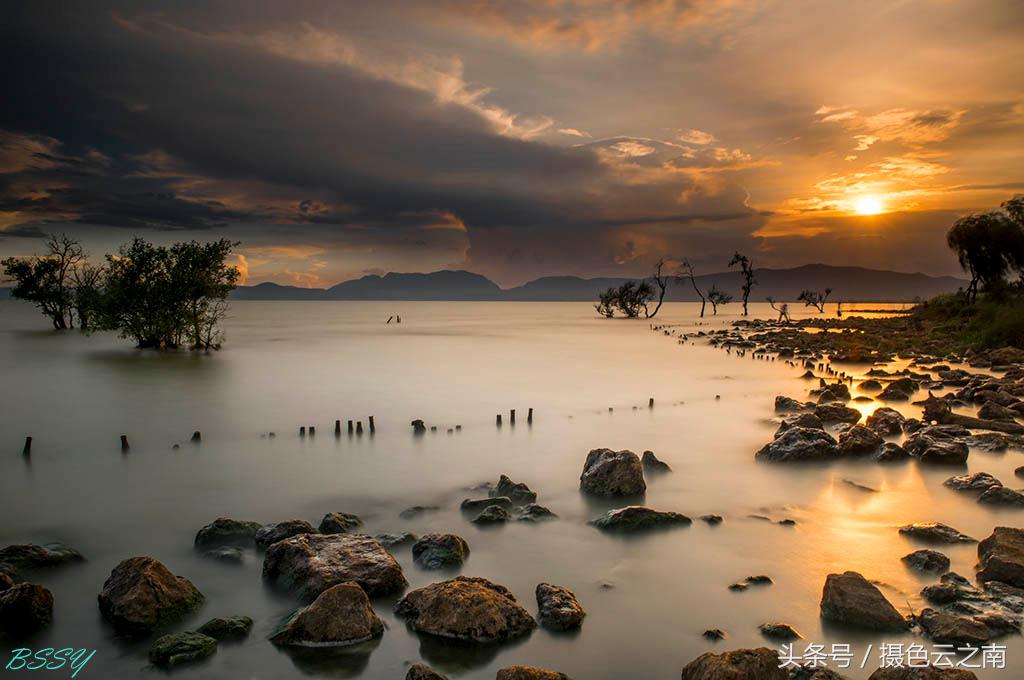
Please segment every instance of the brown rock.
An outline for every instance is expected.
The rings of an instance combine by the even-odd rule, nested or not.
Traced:
[[[771,649],[761,647],[754,649],[741,649],[720,653],[706,653],[698,657],[682,669],[681,680],[787,680],[788,672],[780,667],[777,652]]]
[[[586,613],[576,598],[573,592],[563,587],[541,582],[536,589],[536,597],[538,605],[540,623],[546,628],[558,630],[565,630],[577,628],[581,625]]]
[[[302,599],[312,600],[332,586],[349,581],[355,582],[371,597],[397,592],[408,585],[400,566],[375,538],[358,534],[303,534],[272,544],[266,553],[263,566],[263,577],[285,588],[295,590]]]
[[[423,664],[413,664],[409,669],[404,680],[448,680],[447,676],[444,676],[428,666]]]
[[[608,496],[635,496],[644,494],[646,490],[642,464],[638,456],[630,450],[614,451],[608,449],[596,449],[589,452],[580,477],[580,487],[583,491],[597,495]]]
[[[102,614],[121,634],[132,636],[144,635],[174,622],[196,609],[203,603],[204,597],[188,579],[174,575],[167,567],[153,557],[141,556],[124,560],[113,569],[98,597],[99,607]]]
[[[980,582],[991,581],[999,581],[1020,588],[1024,588],[1024,528],[996,527],[991,535],[979,543],[978,550],[980,569],[977,576]]]
[[[484,578],[460,576],[454,579],[433,584],[410,592],[398,602],[395,608],[396,615],[405,619],[418,632],[450,638],[479,642],[486,642],[512,639],[527,634],[536,626],[536,622],[507,589]]]
[[[570,680],[569,676],[562,673],[538,668],[530,666],[510,666],[498,670],[496,676],[496,680]]]
[[[959,669],[940,669],[931,667],[905,668],[893,668],[877,669],[867,680],[977,680],[977,676],[972,672]]]
[[[820,608],[821,614],[824,619],[834,622],[872,630],[901,632],[907,628],[907,622],[878,589],[857,572],[848,571],[842,574],[829,574],[824,585]]]
[[[8,588],[0,593],[0,632],[14,638],[18,638],[30,635],[45,626],[52,620],[53,596],[47,589],[39,585],[30,583],[23,583]]]
[[[367,595],[356,583],[348,582],[335,585],[322,592],[309,606],[297,610],[271,635],[270,640],[277,645],[311,646],[342,646],[356,644],[380,636],[383,632],[383,623],[373,610]]]

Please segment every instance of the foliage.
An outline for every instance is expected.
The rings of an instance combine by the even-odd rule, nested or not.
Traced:
[[[1007,274],[1012,270],[1024,271],[1024,197],[1017,197],[1003,203],[1001,210],[968,216],[957,220],[946,235],[947,244],[956,254],[961,267],[970,274],[971,278],[967,291],[968,303],[976,302],[980,285],[993,291],[1003,285]]]
[[[822,293],[809,290],[803,290],[796,300],[805,302],[805,306],[816,308],[820,313],[824,313],[824,308],[827,299],[832,292],[832,288],[826,288]]]
[[[714,315],[717,315],[718,307],[725,305],[732,301],[733,297],[729,294],[719,290],[714,284],[707,294],[707,299],[712,305]]]
[[[599,302],[594,308],[606,318],[611,318],[616,310],[629,318],[638,318],[643,311],[649,319],[648,305],[654,298],[654,288],[646,281],[627,280],[617,288],[611,287],[599,296]]]
[[[97,277],[93,268],[88,265],[85,254],[79,242],[65,235],[59,236],[53,235],[46,241],[47,254],[29,258],[7,258],[2,263],[4,276],[16,283],[11,293],[14,297],[28,301],[39,307],[43,314],[49,318],[54,328],[60,330],[74,328],[76,316],[83,328],[88,328],[90,316],[89,306],[94,300],[93,290],[86,290],[90,286],[95,286]]]
[[[752,262],[747,256],[743,255],[736,251],[728,266],[732,267],[739,264],[741,268],[741,273],[743,277],[742,292],[743,315],[748,316],[748,301],[752,288],[756,282]]]

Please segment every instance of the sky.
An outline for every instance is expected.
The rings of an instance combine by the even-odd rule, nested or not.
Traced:
[[[246,281],[322,287],[375,272],[468,269],[509,287],[545,275],[640,276],[659,259],[689,260],[699,272],[723,271],[735,250],[750,256],[756,267],[785,267],[818,262],[944,275],[960,272],[943,236],[957,216],[994,209],[1024,189],[1024,5],[1020,0],[464,0],[344,2],[319,0],[220,2],[52,2],[37,0],[0,8],[0,257],[38,254],[51,232],[75,236],[97,258],[136,235],[161,243],[226,238],[239,241],[234,262]]]

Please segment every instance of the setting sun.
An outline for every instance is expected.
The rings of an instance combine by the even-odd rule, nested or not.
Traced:
[[[864,196],[857,200],[855,206],[857,213],[864,215],[875,215],[884,211],[884,206],[880,198],[876,196]]]

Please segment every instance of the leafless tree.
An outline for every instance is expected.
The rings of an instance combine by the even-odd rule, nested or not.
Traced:
[[[770,296],[765,298],[769,303],[772,309],[779,313],[778,322],[786,321],[787,323],[791,321],[790,315],[788,309],[788,303],[781,303],[777,304],[773,297]]]
[[[730,294],[720,291],[714,284],[707,294],[708,301],[712,304],[713,310],[713,314],[717,315],[718,306],[723,306],[731,302],[733,298]]]
[[[666,293],[667,289],[672,277],[664,273],[666,266],[664,258],[657,260],[654,272],[651,278],[658,290],[657,304],[652,312],[646,313],[646,318],[654,318],[662,306]]]
[[[803,301],[806,306],[815,308],[821,313],[823,313],[827,298],[832,292],[832,288],[825,288],[823,293],[807,290],[802,291],[798,298],[799,301]]]
[[[701,300],[701,306],[700,317],[703,318],[705,314],[707,299],[704,294],[697,285],[695,279],[695,274],[693,266],[689,263],[688,259],[684,259],[680,265],[679,269],[676,275],[676,279],[689,279],[693,288]]]
[[[742,291],[743,316],[747,316],[748,312],[748,302],[749,296],[753,287],[756,282],[754,275],[754,268],[750,259],[736,251],[728,266],[731,268],[737,264],[740,265],[743,278]]]

